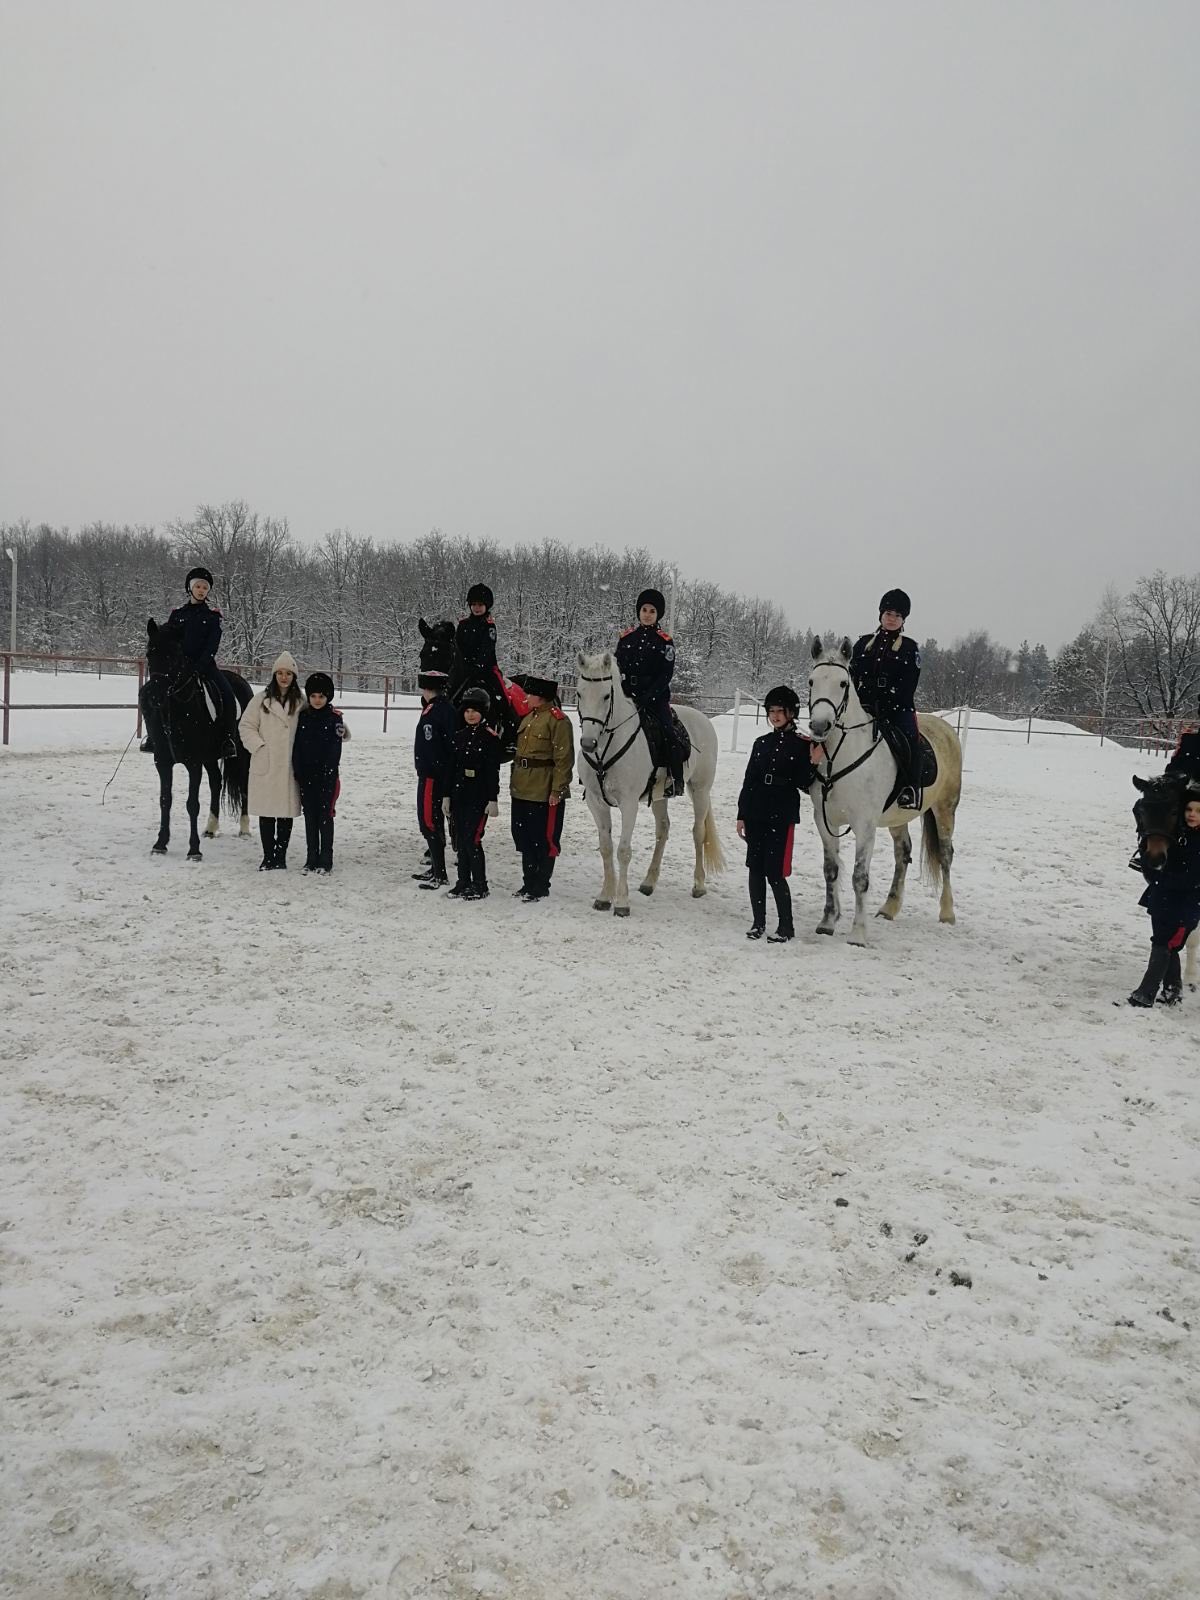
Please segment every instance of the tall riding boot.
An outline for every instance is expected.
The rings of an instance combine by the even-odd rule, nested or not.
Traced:
[[[1161,991],[1157,998],[1160,1003],[1170,1006],[1179,1004],[1182,997],[1182,979],[1180,955],[1177,950],[1169,950],[1169,957],[1166,971],[1163,978]]]
[[[440,838],[435,834],[429,839],[430,863],[428,875],[418,884],[421,889],[435,890],[444,886],[447,882],[446,863],[446,843],[444,837]]]
[[[258,871],[267,871],[274,870],[276,845],[276,819],[272,817],[259,817],[260,837],[263,850],[263,859],[259,867]]]
[[[276,870],[286,870],[287,864],[287,852],[293,827],[293,818],[276,818],[276,838],[273,864]]]
[[[776,905],[778,917],[778,926],[776,932],[768,937],[769,943],[783,943],[794,939],[794,931],[790,890],[786,880],[781,877],[771,882],[771,886]]]
[[[1136,1007],[1147,1008],[1153,1005],[1160,985],[1168,969],[1171,952],[1165,944],[1153,944],[1149,961],[1141,983],[1128,997],[1128,1003]]]
[[[671,780],[671,792],[676,796],[682,796],[685,791],[685,784],[682,757],[677,747],[672,750],[670,762]]]
[[[472,867],[472,898],[486,898],[489,894],[489,888],[486,875],[486,862],[485,853],[482,845],[478,845],[475,849]]]
[[[327,816],[322,821],[320,833],[321,837],[320,864],[321,870],[326,874],[332,873],[333,846],[335,823],[332,816]]]
[[[766,917],[766,876],[760,871],[751,869],[749,876],[749,892],[752,914],[752,925],[745,937],[755,940],[762,938],[765,931]]]

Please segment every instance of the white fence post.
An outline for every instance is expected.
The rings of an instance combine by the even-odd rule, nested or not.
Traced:
[[[741,692],[740,687],[735,690],[735,696],[733,712],[733,724],[731,732],[729,749],[731,753],[738,751],[738,732],[741,704]]]
[[[970,726],[971,712],[969,705],[963,708],[960,738],[961,749],[964,756],[967,745],[967,740]]]

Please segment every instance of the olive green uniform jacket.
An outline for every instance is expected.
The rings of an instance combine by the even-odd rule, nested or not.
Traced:
[[[547,803],[552,794],[563,800],[569,797],[574,765],[574,743],[572,726],[560,709],[543,706],[528,713],[520,723],[511,775],[511,794],[514,799]]]

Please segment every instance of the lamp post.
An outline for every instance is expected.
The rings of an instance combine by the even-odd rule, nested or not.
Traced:
[[[10,646],[10,652],[15,653],[17,636],[17,564],[18,560],[16,548],[5,548],[5,554],[12,564],[11,581]]]

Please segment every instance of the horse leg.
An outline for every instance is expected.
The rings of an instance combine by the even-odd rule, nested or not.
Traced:
[[[908,824],[902,824],[889,829],[893,840],[895,865],[891,888],[888,897],[875,915],[892,921],[901,909],[907,872],[912,860],[912,847]]]
[[[641,893],[648,896],[653,893],[658,881],[663,857],[670,830],[667,801],[657,800],[651,804],[656,826],[655,846],[652,857],[644,879],[639,888]]]
[[[855,833],[855,860],[852,878],[855,895],[855,916],[847,942],[857,946],[867,945],[865,921],[865,903],[869,885],[869,875],[876,834],[875,822],[873,818],[864,828],[863,834]]]
[[[198,764],[188,768],[189,782],[186,807],[189,819],[189,847],[187,859],[191,861],[201,861],[202,857],[199,840],[198,821],[200,804],[199,793],[202,769]]]
[[[166,854],[170,836],[170,819],[172,804],[172,764],[165,758],[158,766],[160,785],[160,829],[155,843],[152,848],[152,853]]]
[[[628,871],[632,853],[632,838],[639,808],[639,797],[635,795],[621,806],[621,831],[617,854],[619,871],[613,907],[614,915],[627,918],[630,914],[628,895]]]
[[[708,813],[711,800],[711,791],[696,784],[688,784],[693,806],[693,819],[692,832],[694,847],[694,871],[692,897],[699,898],[705,895],[707,887],[704,855]]]
[[[611,909],[615,888],[611,813],[607,805],[602,802],[593,807],[589,796],[589,805],[598,830],[599,847],[604,869],[604,880],[600,896],[593,903],[593,909],[604,911]]]
[[[219,825],[219,809],[221,782],[220,768],[218,762],[210,762],[205,766],[210,788],[210,811],[203,837],[213,838],[217,836]]]
[[[955,818],[953,808],[935,808],[934,817],[937,825],[939,841],[939,852],[942,880],[939,914],[939,922],[954,924],[956,919],[950,873],[954,855],[953,833]]]
[[[837,887],[840,869],[840,843],[837,835],[829,832],[822,823],[819,808],[815,808],[818,828],[822,842],[824,854],[824,875],[826,890],[824,913],[815,931],[819,934],[832,935],[840,914],[840,901]]]

